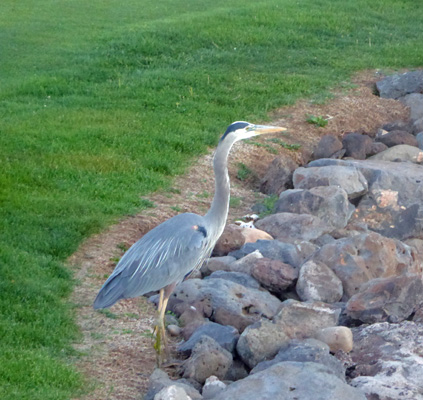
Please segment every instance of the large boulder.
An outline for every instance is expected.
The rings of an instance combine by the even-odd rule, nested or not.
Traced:
[[[423,387],[423,339],[423,325],[407,321],[397,324],[381,323],[353,328],[355,346],[351,354],[355,367],[353,371],[351,384],[366,394],[368,399],[390,400],[395,399],[404,399],[415,400],[422,399]]]
[[[286,361],[307,362],[314,362],[322,364],[333,370],[333,371],[340,379],[345,380],[345,369],[341,362],[329,353],[330,349],[328,345],[319,340],[311,338],[302,340],[297,339],[293,339],[283,346],[272,360],[259,362],[250,373],[253,374],[264,370],[280,362]]]
[[[370,232],[356,235],[338,240],[332,243],[327,244],[322,247],[313,255],[312,260],[315,262],[322,262],[334,271],[343,284],[343,299],[347,300],[359,291],[361,286],[365,283],[375,278],[395,276],[406,273],[421,273],[422,267],[415,255],[416,251],[410,247],[397,240],[384,237],[374,232]]]
[[[423,93],[423,70],[418,70],[416,71],[408,72],[401,74],[392,75],[385,78],[381,80],[376,83],[376,87],[379,93],[380,97],[387,98],[397,99],[410,93]]]
[[[333,135],[324,135],[320,140],[313,152],[313,159],[328,158],[340,158],[344,155],[345,151],[342,151],[343,146],[341,141],[337,137]]]
[[[421,93],[411,93],[399,99],[403,104],[410,108],[410,119],[413,121],[423,118],[423,94]]]
[[[296,170],[293,177],[294,188],[299,189],[310,189],[317,186],[337,186],[344,189],[347,193],[350,200],[364,195],[368,189],[368,185],[366,180],[362,173],[353,166],[347,165],[334,168],[330,166],[321,166],[321,164],[331,159],[322,159],[311,162],[308,167],[301,167]],[[336,166],[339,160],[333,160]]]
[[[298,189],[283,191],[275,205],[275,212],[278,213],[284,212],[300,214],[308,214],[316,216],[325,221],[327,225],[336,229],[345,227],[354,210],[354,206],[348,201],[348,195],[344,189],[336,186],[320,186],[309,189]]]
[[[347,167],[356,169],[363,175],[368,183],[369,189],[360,201],[352,218],[367,222],[369,229],[380,233],[385,236],[402,240],[413,237],[423,238],[423,187],[422,183],[423,171],[423,166],[411,163],[398,163],[370,160],[342,160],[322,159],[310,163],[313,169],[328,168],[335,170]]]
[[[326,400],[330,399],[343,400],[366,400],[366,397],[358,390],[350,386],[336,376],[334,372],[329,368],[321,364],[312,362],[279,362],[263,371],[253,374],[242,380],[233,383],[212,400],[290,400],[301,399]]]
[[[423,284],[420,276],[414,275],[401,275],[384,278],[378,278],[370,281],[363,285],[358,293],[351,297],[346,306],[346,312],[351,318],[359,320],[365,323],[371,323],[388,321],[393,322],[399,322],[404,320],[414,313],[423,302]]]
[[[257,227],[269,233],[278,240],[283,242],[294,243],[313,240],[333,230],[332,226],[329,225],[319,218],[313,215],[307,214],[299,214],[283,212],[268,216],[260,220],[256,223]]]
[[[397,145],[389,148],[373,156],[369,157],[369,160],[392,161],[393,162],[411,162],[419,164],[423,164],[423,151],[417,147],[404,144],[402,145]]]
[[[206,280],[192,279],[181,283],[170,297],[168,309],[179,314],[193,307],[203,312],[204,316],[209,318],[213,321],[223,325],[231,325],[241,332],[249,325],[257,321],[263,316],[267,318],[273,318],[281,307],[281,302],[277,298],[266,291],[259,290],[246,287],[225,279],[210,279]]]
[[[287,189],[292,187],[292,176],[294,171],[298,166],[290,157],[282,156],[278,156],[273,160],[268,169],[264,177],[261,182],[260,191],[266,194],[278,194]]]
[[[296,291],[300,299],[304,301],[320,301],[328,303],[333,303],[338,301],[342,298],[343,292],[342,282],[330,268],[323,263],[310,260],[301,266],[299,275],[296,287]]]
[[[375,140],[384,144],[388,147],[394,147],[392,146],[402,145],[417,146],[417,141],[414,135],[406,131],[395,130],[393,131],[387,132],[377,136]]]
[[[203,336],[196,344],[193,349],[190,357],[182,364],[183,378],[192,379],[202,384],[211,376],[215,376],[219,379],[223,379],[231,366],[233,361],[233,357],[231,353],[221,347],[215,340],[208,336]]]
[[[365,159],[368,154],[372,151],[372,146],[373,140],[367,135],[354,132],[346,134],[343,138],[342,143],[345,150],[345,157],[351,157],[355,159]]]

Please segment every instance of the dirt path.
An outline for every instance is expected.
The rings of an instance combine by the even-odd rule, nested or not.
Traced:
[[[103,313],[92,310],[92,303],[101,285],[114,268],[116,259],[121,257],[123,251],[153,227],[177,213],[188,212],[204,213],[208,209],[213,192],[214,180],[211,172],[212,148],[209,154],[195,161],[187,174],[175,179],[172,193],[156,192],[148,197],[157,206],[135,216],[124,219],[104,232],[87,240],[69,260],[78,281],[71,300],[77,305],[77,320],[84,339],[74,347],[84,355],[77,361],[77,366],[92,384],[92,391],[79,400],[97,400],[114,399],[124,400],[141,399],[146,390],[148,378],[155,366],[155,356],[149,335],[155,316],[155,309],[143,298],[122,301]],[[339,136],[350,131],[375,132],[382,124],[407,117],[408,111],[397,101],[381,99],[372,94],[373,83],[381,77],[375,70],[359,74],[353,81],[357,85],[354,89],[334,91],[334,99],[324,105],[313,105],[306,101],[299,102],[295,106],[283,108],[272,113],[272,119],[275,125],[288,127],[288,132],[278,137],[290,144],[302,144],[299,152],[285,150],[278,145],[273,145],[282,156],[293,157],[299,164],[307,161],[313,147],[324,134],[335,134]],[[229,169],[232,183],[231,197],[239,198],[237,206],[230,209],[229,222],[249,212],[251,206],[264,196],[253,190],[269,163],[276,156],[264,148],[241,142],[232,150]],[[242,182],[235,177],[240,161],[255,172],[257,178]],[[326,128],[318,128],[305,121],[308,114],[331,118]]]

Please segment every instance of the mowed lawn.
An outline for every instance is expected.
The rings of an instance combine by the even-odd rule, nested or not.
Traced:
[[[151,206],[142,196],[160,188],[169,188],[172,176],[182,173],[192,158],[216,143],[219,136],[230,122],[241,119],[256,121],[266,120],[268,111],[306,97],[322,102],[332,87],[349,78],[354,71],[372,68],[390,69],[423,67],[423,2],[408,0],[164,0],[157,2],[142,0],[19,0],[1,0],[0,9],[0,399],[60,400],[72,398],[84,389],[83,379],[71,364],[77,355],[70,346],[79,339],[72,308],[67,299],[74,283],[64,262],[85,238],[123,216]]]

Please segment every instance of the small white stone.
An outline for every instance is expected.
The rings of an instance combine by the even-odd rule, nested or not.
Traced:
[[[334,353],[339,350],[342,350],[346,353],[350,352],[353,348],[353,336],[352,331],[348,327],[340,326],[331,327],[325,328],[321,330],[316,333],[315,338],[325,343],[329,346],[331,352]]]
[[[179,326],[171,324],[172,325],[168,325],[167,328],[168,331],[171,336],[179,336],[181,333],[181,328]]]

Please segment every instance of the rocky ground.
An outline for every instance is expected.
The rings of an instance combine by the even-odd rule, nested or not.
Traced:
[[[423,398],[419,353],[421,349],[423,241],[422,150],[423,95],[415,83],[423,82],[423,78],[406,75],[401,90],[398,77],[378,84],[381,97],[373,95],[374,83],[383,76],[373,71],[357,76],[354,89],[335,91],[333,100],[322,106],[305,102],[280,110],[273,115],[274,123],[290,128],[282,140],[289,144],[302,144],[299,151],[283,149],[276,140],[260,146],[242,143],[232,151],[230,170],[233,186],[232,195],[239,200],[230,215],[229,222],[247,213],[263,196],[253,190],[260,186],[263,193],[280,195],[272,214],[256,222],[256,227],[275,238],[256,241],[249,229],[232,227],[216,254],[197,277],[180,284],[168,306],[179,319],[170,316],[173,331],[183,336],[174,339],[175,357],[181,361],[166,370],[172,377],[183,376],[176,387],[163,371],[154,371],[155,358],[149,335],[154,318],[154,307],[144,299],[122,301],[105,313],[93,312],[91,305],[97,291],[124,249],[154,226],[178,212],[190,211],[202,213],[207,209],[214,182],[210,175],[211,155],[199,159],[186,176],[176,179],[173,193],[156,193],[149,198],[156,204],[156,209],[122,221],[102,234],[88,240],[70,260],[80,282],[73,295],[84,340],[75,347],[84,353],[77,364],[95,386],[85,399],[107,399],[168,398],[179,391],[179,398],[235,399],[256,398],[283,398],[414,399]],[[318,127],[305,122],[308,115],[323,116],[329,121],[326,127]],[[236,178],[240,161],[254,172],[243,182]],[[276,158],[269,146],[280,153]],[[256,212],[266,211],[256,205]]]

